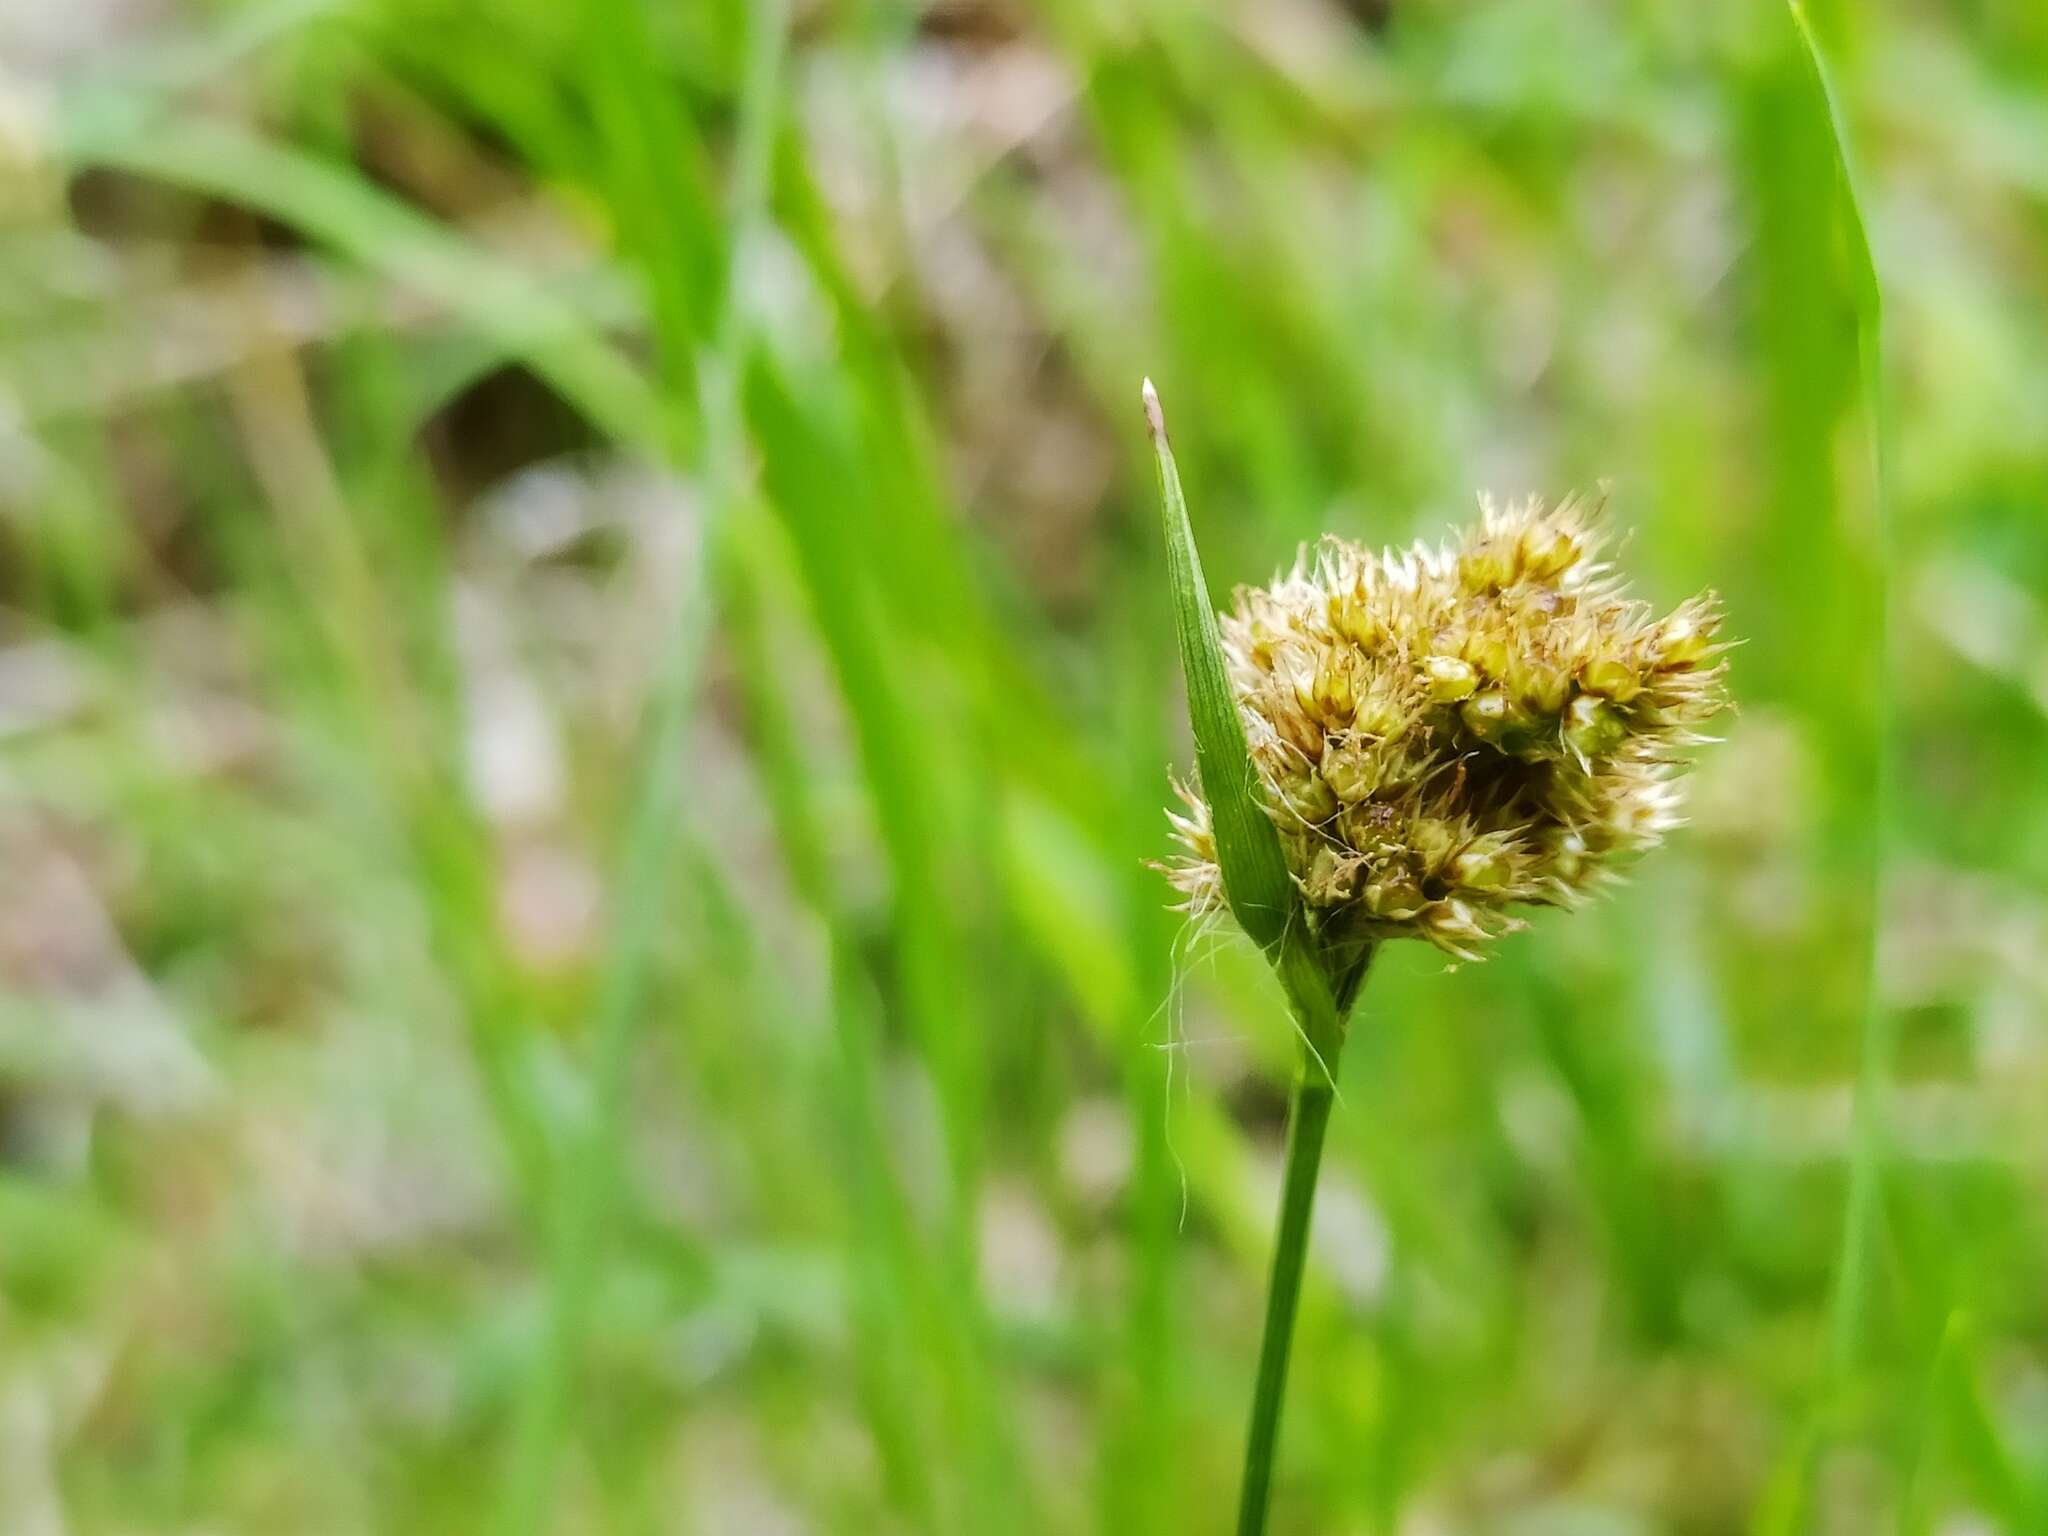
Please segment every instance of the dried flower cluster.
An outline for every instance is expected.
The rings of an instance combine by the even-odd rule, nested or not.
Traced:
[[[1515,903],[1564,904],[1608,875],[1618,857],[1650,847],[1676,821],[1676,778],[1702,724],[1725,704],[1716,602],[1705,594],[1663,618],[1623,595],[1585,510],[1572,500],[1551,508],[1533,500],[1503,509],[1482,501],[1483,522],[1453,547],[1378,554],[1332,537],[1268,589],[1242,589],[1221,627],[1231,679],[1287,861],[1320,938],[1333,951],[1399,936],[1417,936],[1468,959],[1485,939],[1517,926]],[[1183,789],[1191,814],[1171,818],[1189,856],[1168,870],[1192,912],[1221,910],[1224,901],[1206,803]]]

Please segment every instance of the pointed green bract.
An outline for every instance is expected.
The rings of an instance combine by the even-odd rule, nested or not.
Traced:
[[[1263,949],[1275,953],[1294,915],[1296,895],[1250,758],[1243,723],[1230,685],[1216,617],[1207,591],[1177,469],[1156,392],[1148,378],[1143,385],[1143,400],[1157,460],[1170,581],[1201,789],[1211,809],[1219,865],[1230,910],[1243,930]]]

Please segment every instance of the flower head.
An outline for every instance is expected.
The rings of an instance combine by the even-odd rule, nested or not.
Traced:
[[[1627,596],[1605,562],[1591,515],[1573,499],[1550,508],[1534,499],[1503,509],[1483,500],[1483,522],[1453,545],[1378,554],[1330,537],[1267,589],[1241,588],[1220,629],[1246,735],[1290,871],[1318,937],[1333,951],[1411,935],[1470,959],[1484,940],[1519,925],[1517,904],[1564,904],[1609,877],[1618,858],[1651,847],[1676,820],[1678,775],[1703,723],[1726,704],[1716,601],[1703,594],[1663,617]],[[1206,802],[1183,788],[1189,814],[1171,818],[1187,856],[1167,870],[1192,912],[1222,909],[1223,893]]]

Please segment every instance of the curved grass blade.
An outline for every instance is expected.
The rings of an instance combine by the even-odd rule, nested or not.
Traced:
[[[1959,1307],[1950,1311],[1931,1364],[1919,1441],[1902,1474],[1899,1525],[1901,1536],[1926,1536],[1937,1528],[1937,1474],[1947,1469],[1987,1511],[1995,1512],[2002,1529],[2032,1533],[2048,1528],[2048,1505],[1993,1414],[1980,1380],[1980,1353],[1971,1317]]]
[[[1855,316],[1863,411],[1869,432],[1878,539],[1885,537],[1889,458],[1883,379],[1883,321],[1881,291],[1861,209],[1861,197],[1845,119],[1823,49],[1799,0],[1789,0],[1789,8],[1811,75],[1816,104],[1835,152],[1837,176],[1836,216],[1848,262],[1846,296]],[[1885,1147],[1885,1092],[1892,1042],[1891,1020],[1874,983],[1875,945],[1873,941],[1873,980],[1867,991],[1856,1100],[1850,1195],[1830,1326],[1831,1369],[1838,1377],[1854,1364],[1864,1327],[1878,1222]],[[1881,882],[1891,775],[1891,732],[1880,716],[1873,796]],[[1872,574],[1880,584],[1873,651],[1882,666],[1890,647],[1882,587],[1887,566],[1880,546]]]
[[[1761,1536],[1788,1536],[1810,1521],[1815,1464],[1832,1430],[1831,1417],[1866,1353],[1879,1244],[1882,1239],[1885,1166],[1889,1160],[1888,1096],[1896,1026],[1876,983],[1882,917],[1882,888],[1892,831],[1894,737],[1884,688],[1872,689],[1874,760],[1863,790],[1871,849],[1870,876],[1877,886],[1859,1045],[1847,1200],[1828,1316],[1826,1364],[1806,1429],[1786,1459],[1781,1480],[1752,1527]],[[1840,246],[1836,282],[1855,329],[1860,405],[1868,437],[1875,546],[1868,559],[1868,664],[1882,677],[1892,650],[1888,605],[1889,422],[1884,385],[1884,332],[1881,285],[1867,232],[1860,186],[1846,118],[1823,45],[1800,0],[1786,0],[1815,115],[1833,158],[1833,222]]]

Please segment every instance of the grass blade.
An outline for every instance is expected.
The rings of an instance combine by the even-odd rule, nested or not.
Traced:
[[[2042,1531],[2048,1512],[2021,1461],[1993,1417],[1981,1383],[1976,1335],[1970,1316],[1959,1308],[1950,1312],[1933,1357],[1919,1442],[1903,1474],[1899,1526],[1902,1536],[1922,1536],[1936,1527],[1935,1474],[1944,1451],[1975,1497],[1988,1510],[1996,1512],[2003,1529],[2018,1532]]]
[[[1837,1378],[1853,1365],[1864,1328],[1880,1204],[1885,1143],[1884,1097],[1892,1034],[1887,1012],[1875,988],[1875,936],[1873,932],[1872,970],[1860,1047],[1849,1202],[1830,1320],[1830,1369]],[[1881,294],[1864,220],[1845,120],[1824,53],[1799,0],[1787,0],[1837,162],[1836,220],[1849,265],[1847,297],[1855,315],[1862,404],[1869,434],[1878,539],[1884,539],[1888,458],[1883,382],[1883,322]],[[1886,834],[1889,794],[1891,733],[1879,716],[1873,835],[1882,844]],[[1889,639],[1884,593],[1885,559],[1881,546],[1870,570],[1879,587],[1874,615],[1878,628],[1870,651],[1880,668],[1887,663]],[[1883,849],[1875,873],[1881,882]]]
[[[1884,351],[1881,290],[1866,228],[1847,123],[1824,50],[1800,0],[1786,0],[1811,107],[1831,157],[1832,248],[1816,253],[1854,323],[1860,409],[1868,436],[1873,547],[1862,560],[1866,632],[1863,637],[1873,762],[1858,792],[1864,812],[1865,870],[1874,890],[1858,1046],[1848,1193],[1828,1315],[1825,1371],[1800,1439],[1754,1528],[1767,1533],[1796,1531],[1809,1518],[1813,1470],[1828,1438],[1830,1420],[1865,1352],[1883,1210],[1884,1167],[1888,1154],[1887,1098],[1895,1029],[1877,987],[1878,946],[1882,929],[1882,889],[1891,824],[1892,737],[1884,679],[1891,651],[1887,590],[1888,429],[1883,385]]]

